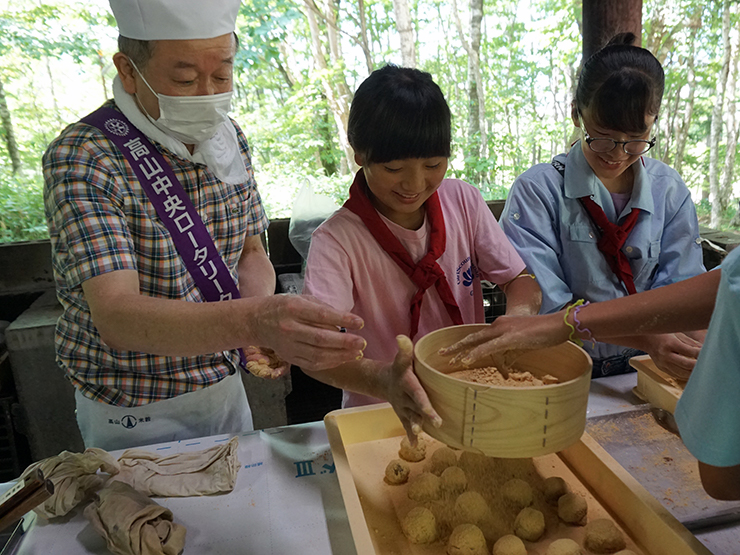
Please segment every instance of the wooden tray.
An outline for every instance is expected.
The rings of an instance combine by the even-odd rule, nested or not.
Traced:
[[[440,542],[428,545],[411,545],[400,530],[399,514],[411,508],[403,505],[396,490],[383,482],[385,466],[394,457],[404,432],[399,420],[388,404],[332,411],[324,418],[338,477],[358,555],[443,555],[446,547]],[[559,453],[531,459],[543,478],[549,475],[561,475],[572,489],[587,498],[590,518],[611,517],[627,536],[628,548],[644,555],[686,555],[691,554],[712,555],[707,549],[597,444],[585,433],[579,442]],[[527,543],[528,555],[543,555],[552,538],[544,542]],[[424,463],[412,463],[412,474],[420,471]],[[583,527],[567,527],[575,534],[583,534]]]
[[[637,370],[637,385],[634,390],[635,394],[642,399],[669,412],[674,413],[677,402],[683,392],[684,382],[678,381],[659,369],[648,355],[644,355],[630,358],[630,365]]]

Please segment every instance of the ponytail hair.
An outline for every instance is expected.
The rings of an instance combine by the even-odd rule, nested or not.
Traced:
[[[621,33],[613,37],[608,44],[591,56],[584,64],[579,77],[575,98],[575,103],[579,112],[588,109],[592,118],[597,125],[603,128],[638,134],[646,132],[645,116],[649,114],[657,117],[664,92],[664,70],[659,62],[649,50],[633,45],[637,37],[632,33]]]

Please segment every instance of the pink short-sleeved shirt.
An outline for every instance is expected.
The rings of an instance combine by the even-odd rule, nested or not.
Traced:
[[[371,235],[359,216],[342,207],[313,233],[307,264],[303,293],[315,296],[339,310],[350,311],[364,319],[365,327],[358,333],[367,340],[366,358],[392,362],[397,351],[395,337],[400,334],[409,335],[411,326],[410,305],[417,288]],[[509,281],[525,269],[524,263],[499,226],[478,189],[460,180],[448,179],[443,181],[438,190],[446,228],[446,250],[438,261],[446,276],[465,323],[484,323],[484,311],[481,278],[500,285]],[[435,288],[426,290],[422,304],[419,327],[415,340],[430,332],[453,324]],[[428,250],[429,226],[426,220],[419,230],[409,230],[383,219],[417,263]],[[344,407],[368,404],[379,400],[344,391]]]

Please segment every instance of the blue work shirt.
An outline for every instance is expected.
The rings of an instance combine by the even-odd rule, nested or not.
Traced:
[[[537,164],[517,178],[510,191],[500,221],[502,228],[538,281],[544,295],[540,313],[551,313],[562,309],[567,303],[581,298],[591,302],[603,301],[628,295],[625,287],[612,271],[605,256],[596,246],[600,233],[578,198],[589,195],[603,210],[610,222],[620,224],[634,207],[641,210],[636,223],[622,249],[630,263],[637,293],[686,279],[704,272],[696,211],[688,189],[677,172],[658,160],[644,157],[633,164],[634,182],[631,197],[621,214],[617,214],[610,194],[589,166],[578,140],[567,155],[561,154],[554,158],[566,166],[564,179],[551,163]],[[618,355],[626,348],[597,342],[586,351],[595,359]]]
[[[740,247],[728,254],[721,266],[722,273],[714,310],[705,341],[692,374],[677,404],[675,416],[683,442],[694,457],[703,463],[721,467],[740,465]]]

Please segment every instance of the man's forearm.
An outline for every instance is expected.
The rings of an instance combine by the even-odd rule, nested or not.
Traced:
[[[252,310],[258,310],[258,299],[243,299],[210,303],[200,303],[154,298],[136,294],[122,294],[113,299],[103,307],[99,307],[93,318],[104,342],[115,350],[136,351],[165,356],[196,356],[246,346],[250,339],[247,314]]]
[[[239,289],[241,297],[250,297],[271,295],[275,293],[276,285],[276,276],[271,262],[264,251],[260,249],[245,253],[241,258],[238,265],[239,283]]]

